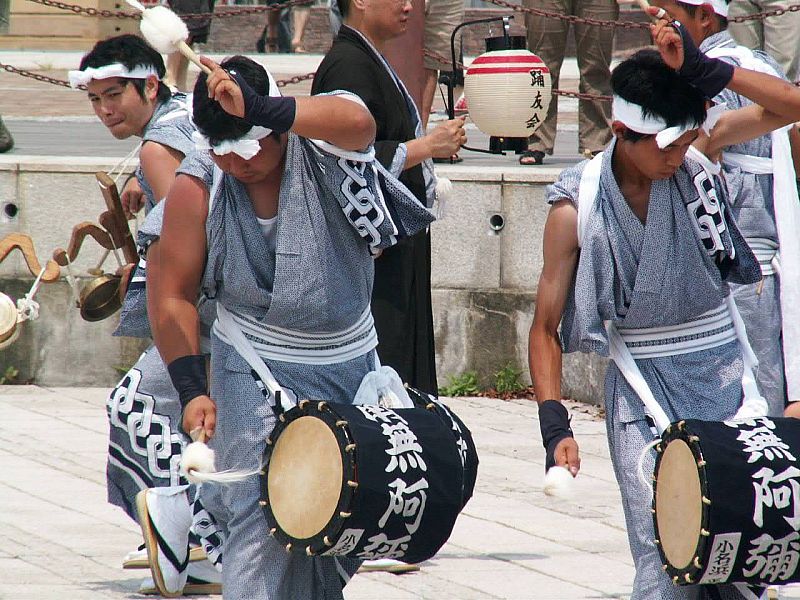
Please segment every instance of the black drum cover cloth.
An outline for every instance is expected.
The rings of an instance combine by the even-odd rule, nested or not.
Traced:
[[[356,406],[305,400],[282,415],[268,441],[263,463],[261,502],[272,536],[290,551],[311,555],[344,556],[363,559],[391,558],[413,563],[431,559],[449,538],[457,517],[473,490],[477,468],[477,455],[468,429],[451,411],[428,394],[409,389],[416,408],[391,409],[378,406]],[[333,493],[319,492],[324,499],[317,503],[308,498],[287,499],[287,489],[295,496],[307,495],[305,482],[330,479],[332,470],[339,474],[339,461],[333,466],[313,466],[314,460],[308,452],[308,463],[298,462],[305,449],[313,446],[304,437],[326,438],[326,449],[316,454],[340,453],[341,461],[341,482],[328,483]],[[293,475],[295,484],[288,483],[282,471],[309,471]]]
[[[659,445],[655,468],[653,505],[656,542],[665,564],[665,570],[676,585],[738,583],[753,585],[778,585],[800,581],[800,419],[762,417],[739,422],[714,422],[687,420],[672,424],[665,432]]]

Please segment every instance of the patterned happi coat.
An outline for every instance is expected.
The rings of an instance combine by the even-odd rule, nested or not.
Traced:
[[[598,196],[588,218],[574,284],[560,328],[565,352],[582,351],[608,355],[608,341],[603,322],[611,319],[621,332],[626,328],[648,328],[685,323],[720,305],[729,293],[728,282],[751,283],[761,278],[758,264],[736,227],[725,204],[728,197],[723,181],[712,179],[697,163],[687,158],[673,177],[652,182],[646,224],[637,218],[623,196],[612,171],[611,160],[615,145],[613,141],[604,153]],[[632,600],[700,599],[700,587],[675,587],[662,570],[654,539],[651,509],[652,492],[637,477],[637,461],[645,445],[653,439],[641,400],[612,362],[606,372],[605,399],[609,449],[622,496],[629,540],[636,570]],[[659,404],[673,421],[683,418],[721,420],[733,416],[742,400],[742,353],[736,341],[715,348],[669,357],[636,360],[638,366]],[[580,177],[587,161],[561,172],[559,180],[547,190],[548,203],[565,199],[577,206]],[[739,598],[739,591],[721,586],[723,598]],[[651,455],[645,463],[645,472],[652,472],[654,462]],[[699,224],[712,217],[714,228]]]
[[[783,354],[781,336],[780,281],[774,274],[766,274],[762,282],[755,285],[732,285],[731,289],[747,329],[748,337],[759,362],[757,377],[759,388],[769,405],[771,416],[782,416],[786,399]],[[732,192],[730,200],[731,211],[745,239],[764,239],[772,241],[777,248],[779,242],[775,221],[772,175],[747,173],[737,167],[725,164],[723,154],[723,165],[728,183]],[[746,142],[725,148],[725,152],[731,152],[759,157],[772,158],[772,142],[770,134]],[[715,48],[736,47],[736,43],[727,31],[722,31],[705,39],[699,47],[704,53]],[[752,101],[725,88],[714,100],[725,104],[732,110],[751,105]],[[757,56],[772,67],[776,73],[781,73],[781,68],[769,55],[755,50]],[[729,56],[721,59],[738,65],[737,60]]]

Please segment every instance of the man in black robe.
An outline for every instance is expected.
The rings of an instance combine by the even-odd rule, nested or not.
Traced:
[[[313,94],[341,89],[355,93],[365,102],[377,124],[375,147],[377,158],[385,167],[399,178],[420,201],[432,208],[435,195],[435,178],[430,158],[450,158],[466,141],[463,118],[444,122],[427,135],[422,132],[418,110],[404,86],[381,54],[386,43],[405,32],[412,2],[393,0],[338,0],[344,22],[332,47],[317,70],[312,89]],[[405,382],[414,387],[432,393],[437,393],[430,279],[431,263],[430,232],[422,232],[385,251],[376,261],[372,306],[379,342],[378,351],[381,362],[394,368]]]

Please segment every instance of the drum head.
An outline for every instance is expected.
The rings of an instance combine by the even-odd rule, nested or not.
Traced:
[[[685,441],[678,439],[670,442],[664,451],[657,474],[657,482],[655,503],[658,532],[664,555],[671,566],[677,569],[687,568],[696,554],[702,523],[702,489],[696,460],[690,448]]]
[[[278,524],[290,536],[300,539],[310,538],[322,531],[332,518],[339,502],[343,480],[343,465],[340,447],[332,430],[323,420],[310,416],[303,416],[289,423],[278,438],[271,456],[268,474],[269,505]]]
[[[0,293],[0,342],[6,341],[11,339],[17,331],[18,310],[15,304],[11,298],[4,293]]]

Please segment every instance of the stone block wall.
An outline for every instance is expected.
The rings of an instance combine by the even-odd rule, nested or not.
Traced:
[[[442,386],[453,376],[476,370],[485,386],[493,383],[495,373],[509,364],[524,371],[523,381],[527,382],[527,344],[536,298],[536,287],[541,267],[543,228],[548,208],[544,200],[545,186],[555,179],[559,169],[545,167],[534,171],[514,166],[476,169],[459,165],[442,165],[438,172],[452,180],[455,191],[440,210],[441,218],[432,225],[432,281],[438,376]],[[21,339],[0,354],[0,375],[10,365],[20,370],[19,380],[32,380],[44,385],[113,385],[120,377],[119,369],[132,365],[147,342],[111,337],[118,316],[94,324],[81,320],[68,286],[63,282],[43,286],[36,299],[41,305],[40,319],[23,325]],[[52,159],[18,163],[9,155],[0,159],[0,237],[15,230],[33,237],[40,261],[46,260],[54,248],[67,245],[73,225],[85,220],[93,221],[105,207],[93,175],[95,171],[110,167],[98,159]],[[597,402],[602,396],[603,361],[583,355],[565,357],[564,393],[577,399]],[[33,280],[18,255],[0,264],[0,290],[16,299],[27,291]],[[86,269],[96,264],[102,252],[90,239],[73,268],[84,284],[88,279]],[[11,219],[4,209],[11,203],[17,210]],[[114,258],[108,258],[107,270],[115,270]]]

